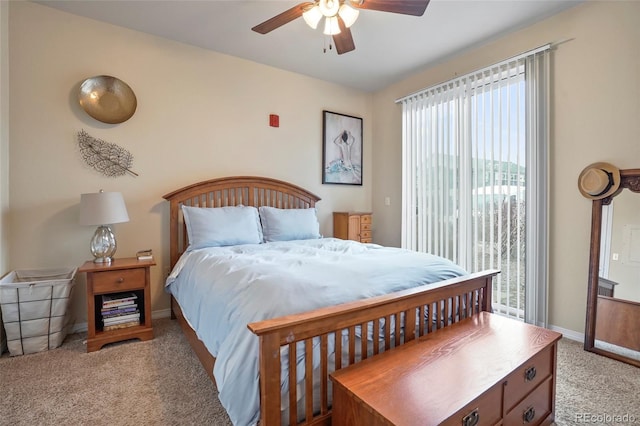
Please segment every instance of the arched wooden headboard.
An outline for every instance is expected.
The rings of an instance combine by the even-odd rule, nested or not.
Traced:
[[[181,209],[182,205],[198,207],[221,207],[242,205],[255,207],[266,206],[288,209],[307,208],[313,207],[321,198],[302,188],[290,183],[271,178],[250,176],[237,176],[213,179],[189,185],[162,196],[170,202],[170,264],[172,268],[188,245],[188,239]]]

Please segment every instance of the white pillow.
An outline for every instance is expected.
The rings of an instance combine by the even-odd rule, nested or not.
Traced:
[[[262,230],[265,242],[310,239],[316,239],[321,238],[319,231],[319,223],[317,217],[315,208],[301,209],[282,209],[264,206],[259,208],[259,212],[262,225]]]
[[[258,211],[255,207],[241,206],[213,208],[192,207],[183,205],[182,209],[187,230],[189,245],[186,251],[209,247],[214,247],[244,244],[258,244],[262,242],[262,233]]]

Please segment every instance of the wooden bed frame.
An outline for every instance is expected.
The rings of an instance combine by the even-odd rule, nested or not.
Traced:
[[[303,313],[247,324],[248,328],[259,337],[260,403],[260,425],[268,426],[281,424],[281,348],[289,348],[289,365],[295,365],[297,342],[304,342],[305,365],[304,394],[311,395],[319,389],[318,402],[314,403],[313,398],[304,398],[302,420],[298,405],[296,369],[289,370],[289,418],[297,418],[302,425],[331,425],[330,386],[329,375],[332,371],[328,347],[334,345],[336,354],[347,354],[335,358],[334,369],[339,369],[416,339],[482,311],[491,312],[492,279],[499,271],[491,270],[416,288]],[[163,196],[170,202],[170,257],[172,268],[189,243],[180,206],[218,207],[239,205],[256,206],[269,206],[288,209],[314,207],[319,197],[295,185],[270,178],[241,176],[214,179],[187,186]],[[172,317],[177,318],[191,345],[212,380],[215,360],[186,321],[176,300],[171,297]],[[314,343],[320,344],[315,356],[319,366],[319,384],[313,380]],[[366,335],[370,331],[382,339],[362,339],[356,346],[356,334]],[[348,334],[348,343],[343,347],[342,340],[334,336]],[[418,321],[419,318],[427,318],[435,320]]]

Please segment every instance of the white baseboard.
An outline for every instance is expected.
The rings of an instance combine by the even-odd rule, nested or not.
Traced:
[[[534,324],[540,327],[547,328],[554,331],[561,333],[565,338],[575,341],[580,342],[584,342],[584,334],[576,331],[567,329],[557,326],[550,324],[546,326],[542,323],[538,323]]]
[[[152,311],[151,315],[153,319],[165,318],[170,317],[171,311],[169,308],[164,310]],[[83,322],[81,323],[75,323],[72,327],[70,333],[87,332],[88,328],[87,322]]]
[[[562,333],[565,338],[579,342],[584,342],[584,334],[571,330],[556,326],[550,324],[549,329]]]

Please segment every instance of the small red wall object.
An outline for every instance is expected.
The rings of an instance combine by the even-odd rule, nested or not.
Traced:
[[[279,127],[279,116],[275,114],[270,114],[269,119],[269,125],[272,127]]]

